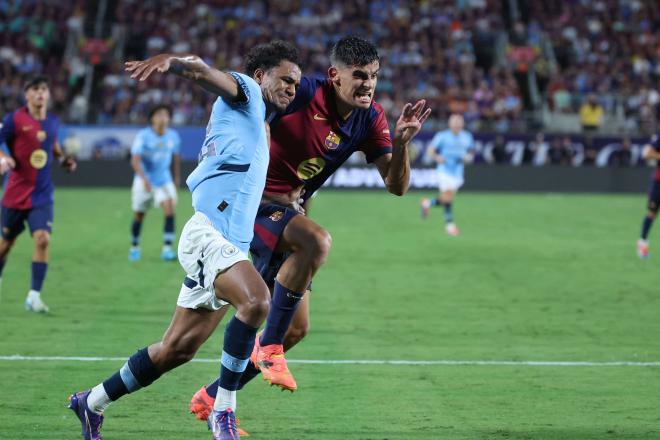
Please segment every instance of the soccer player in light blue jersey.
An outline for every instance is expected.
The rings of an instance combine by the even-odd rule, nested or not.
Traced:
[[[453,202],[457,192],[464,182],[464,164],[471,162],[474,145],[474,140],[472,134],[463,129],[464,125],[463,115],[453,113],[448,120],[448,129],[437,133],[433,138],[430,144],[430,154],[437,166],[439,185],[439,194],[437,198],[431,200],[426,198],[422,199],[421,204],[423,218],[427,217],[431,206],[443,206],[447,234],[454,236],[459,235],[459,230],[454,222],[453,211]]]
[[[269,157],[269,131],[265,121],[276,112],[284,111],[294,98],[301,74],[296,49],[287,43],[276,41],[253,48],[246,57],[246,70],[251,76],[233,72],[225,73],[207,66],[199,57],[162,54],[147,60],[126,63],[126,69],[142,82],[155,72],[172,72],[192,81],[218,96],[213,106],[197,168],[188,176],[187,185],[191,191],[195,213],[182,230],[178,248],[178,258],[186,273],[179,295],[173,318],[161,341],[139,350],[114,374],[91,389],[70,395],[70,407],[81,420],[83,437],[87,440],[99,440],[104,411],[112,401],[149,385],[163,374],[192,359],[198,349],[214,331],[224,315],[223,307],[231,303],[236,309],[236,314],[226,326],[221,361],[219,388],[210,422],[214,440],[239,440],[235,419],[236,391],[254,346],[257,330],[268,315],[270,299],[268,287],[249,260],[247,254],[253,233],[254,222],[264,188]]]
[[[161,259],[168,261],[176,260],[176,253],[171,249],[175,236],[175,209],[177,198],[177,189],[180,185],[180,138],[177,132],[169,127],[172,111],[170,107],[165,105],[158,105],[151,110],[149,116],[151,126],[138,132],[131,149],[131,164],[135,173],[131,192],[134,217],[131,228],[132,238],[132,244],[129,254],[129,260],[138,261],[141,255],[139,243],[142,224],[146,213],[152,204],[160,206],[164,213],[165,217]]]

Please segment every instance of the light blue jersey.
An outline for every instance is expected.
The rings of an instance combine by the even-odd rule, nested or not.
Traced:
[[[178,155],[180,150],[180,137],[176,131],[168,128],[162,136],[159,135],[150,127],[139,131],[133,143],[131,150],[131,155],[140,155],[142,165],[145,175],[152,186],[157,187],[165,185],[173,181],[170,169],[173,155]]]
[[[194,209],[208,217],[219,232],[230,242],[246,253],[252,239],[255,219],[265,184],[269,153],[265,124],[266,108],[259,85],[251,78],[245,75],[232,72],[248,100],[236,103],[228,102],[219,97],[214,103],[206,132],[206,137],[200,153],[198,165],[188,178],[186,182],[191,192]]]
[[[431,141],[430,146],[438,154],[444,158],[444,163],[438,164],[437,170],[450,176],[462,179],[464,171],[464,158],[468,151],[474,147],[474,140],[472,134],[462,129],[458,134],[454,134],[451,130],[444,130],[436,134]]]

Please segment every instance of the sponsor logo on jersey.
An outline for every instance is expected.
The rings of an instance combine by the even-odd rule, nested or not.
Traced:
[[[48,155],[46,151],[42,149],[38,149],[33,151],[29,159],[30,164],[36,169],[41,169],[45,167],[48,159]]]
[[[226,258],[233,256],[238,253],[238,248],[230,244],[226,244],[222,246],[221,251],[222,256]]]
[[[302,180],[307,180],[312,178],[320,173],[324,168],[326,163],[324,159],[320,157],[309,159],[301,162],[297,169],[297,173],[298,177]]]
[[[321,116],[317,113],[315,113],[313,117],[314,120],[321,121],[327,121],[328,119]]]
[[[37,138],[40,142],[44,142],[42,141],[46,140],[47,136],[46,132],[42,130],[39,130],[37,133]]]
[[[332,131],[331,130],[324,142],[326,147],[330,150],[334,150],[338,148],[341,138],[336,134]]]
[[[277,211],[275,212],[268,217],[274,222],[280,221],[284,216],[283,212],[281,211]]]

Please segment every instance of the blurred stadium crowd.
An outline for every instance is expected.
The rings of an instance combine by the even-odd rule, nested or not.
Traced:
[[[337,0],[329,3],[312,0],[210,0],[202,2],[143,0],[58,1],[0,0],[0,114],[18,106],[25,76],[42,71],[53,79],[52,90],[56,111],[65,121],[93,123],[145,123],[148,108],[159,102],[174,106],[174,124],[205,124],[213,97],[172,76],[162,76],[147,83],[136,83],[123,73],[123,60],[143,58],[161,52],[196,53],[213,65],[228,69],[241,69],[241,56],[250,46],[277,37],[294,42],[302,50],[306,74],[325,74],[328,64],[327,50],[338,37],[348,34],[364,35],[378,43],[382,57],[377,99],[393,118],[406,100],[424,97],[431,101],[434,128],[442,127],[449,112],[463,112],[469,129],[489,132],[537,131],[647,134],[657,128],[660,111],[660,3],[655,0],[576,0],[563,2],[460,0]]]

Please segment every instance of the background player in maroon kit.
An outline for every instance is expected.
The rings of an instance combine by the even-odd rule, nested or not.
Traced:
[[[379,57],[374,44],[360,38],[347,37],[340,40],[332,50],[329,78],[303,78],[295,99],[285,113],[271,122],[270,162],[264,196],[255,223],[255,235],[250,249],[255,266],[274,291],[266,328],[256,343],[252,358],[241,380],[241,386],[256,376],[259,368],[267,381],[284,389],[295,390],[297,386],[286,365],[283,353],[302,340],[309,329],[309,294],[304,295],[314,275],[326,259],[331,245],[330,233],[302,214],[301,205],[356,151],[363,151],[368,162],[375,163],[389,192],[401,196],[408,190],[410,172],[408,145],[429,115],[431,109],[425,109],[425,101],[405,105],[396,125],[392,140],[383,108],[373,101],[379,67]],[[189,408],[202,420],[208,413],[216,388],[215,383],[196,392]]]
[[[657,215],[660,205],[660,162],[658,164],[654,172],[651,186],[648,193],[647,212],[643,220],[640,237],[637,243],[637,253],[640,258],[645,259],[649,257],[649,243],[648,236],[652,225]],[[642,155],[645,160],[651,160],[660,161],[660,133],[658,131],[644,147]]]
[[[53,218],[53,186],[50,167],[54,158],[59,160],[60,164],[69,171],[74,171],[76,167],[75,159],[65,156],[57,140],[59,121],[57,117],[46,112],[50,96],[47,76],[37,76],[27,82],[24,89],[26,106],[18,109],[4,118],[0,134],[0,145],[6,144],[9,154],[0,150],[0,174],[11,170],[7,180],[2,200],[0,252],[0,277],[10,251],[17,237],[25,228],[27,222],[34,241],[34,250],[32,260],[32,280],[25,304],[27,310],[38,312],[47,312],[48,308],[41,298],[40,293],[48,266],[48,249]]]

